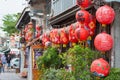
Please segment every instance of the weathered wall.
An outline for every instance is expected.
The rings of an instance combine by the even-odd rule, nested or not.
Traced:
[[[115,19],[113,23],[111,31],[112,29],[112,32],[111,32],[114,39],[114,46],[112,52],[113,57],[114,55],[114,58],[112,57],[112,64],[113,62],[112,67],[117,67],[118,68],[119,67],[120,69],[120,3],[115,2],[113,3],[113,7],[114,9],[116,14]]]

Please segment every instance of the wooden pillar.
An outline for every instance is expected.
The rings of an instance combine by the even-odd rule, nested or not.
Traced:
[[[21,63],[20,72],[23,72],[24,70],[24,63],[25,59],[24,52],[23,50],[20,51],[21,57]]]
[[[36,24],[36,21],[33,19],[32,18],[33,28],[34,32],[33,33],[33,38],[35,38],[35,33],[36,29],[35,31]]]
[[[47,15],[46,10],[46,3],[44,1],[43,13],[43,34],[46,30],[46,19]]]
[[[114,45],[112,50],[111,59],[111,66],[113,67],[120,68],[120,3],[116,2],[111,3],[113,4],[113,8],[115,11],[115,15],[116,13],[115,18],[115,19],[112,25],[111,34],[114,39]]]
[[[28,80],[33,80],[32,71],[32,50],[30,46],[29,60],[28,71]]]

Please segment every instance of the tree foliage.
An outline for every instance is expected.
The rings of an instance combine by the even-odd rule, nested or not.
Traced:
[[[1,29],[6,32],[10,35],[12,35],[14,33],[18,33],[18,31],[15,27],[17,21],[20,15],[18,14],[8,14],[4,16],[2,20],[3,22],[3,26],[1,26]]]

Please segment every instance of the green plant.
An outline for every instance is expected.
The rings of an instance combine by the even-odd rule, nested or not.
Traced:
[[[55,68],[59,68],[61,64],[61,59],[59,58],[57,49],[52,47],[50,47],[46,49],[43,53],[43,55],[38,58],[37,63],[39,69],[46,68],[50,68],[51,67]]]
[[[74,76],[73,76],[71,72],[67,72],[64,68],[60,69],[50,68],[48,70],[47,68],[42,76],[43,77],[39,80],[76,80]]]
[[[82,47],[79,45],[75,45],[74,47],[69,49],[66,53],[60,55],[63,61],[63,63],[67,64],[65,65],[71,64],[73,68],[73,74],[76,79],[77,80],[81,79],[84,80],[92,80],[92,77],[90,76],[91,74],[89,70],[90,70],[90,66],[92,62],[95,58],[97,58],[102,55],[98,52],[90,49],[91,48],[86,48]]]
[[[76,45],[72,48],[68,48],[70,49],[64,53],[59,54],[57,53],[57,49],[55,48],[49,47],[51,48],[46,49],[43,54],[43,56],[39,57],[39,59],[37,61],[39,69],[43,68],[43,74],[40,76],[42,76],[41,80],[93,80],[93,77],[92,79],[91,74],[89,70],[90,70],[90,66],[93,60],[96,58],[100,57],[102,55],[99,52],[91,50],[90,48],[86,48],[79,46],[81,45]],[[69,71],[69,70],[62,68],[64,69],[60,69],[60,65],[62,64],[65,66],[63,67],[70,65],[68,64],[72,65],[72,72]],[[43,64],[44,66],[44,67],[42,66]]]
[[[120,80],[120,68],[111,68],[110,73],[104,80]]]

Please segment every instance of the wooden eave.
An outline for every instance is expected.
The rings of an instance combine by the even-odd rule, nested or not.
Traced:
[[[30,18],[29,13],[30,9],[27,7],[26,7],[21,14],[21,15],[18,20],[16,24],[15,28],[20,29],[22,29],[22,25],[23,26],[29,22],[30,22]]]
[[[65,19],[69,18],[73,16],[75,17],[76,12],[80,10],[80,8],[76,5],[74,6],[71,8],[70,8],[62,13],[49,19],[51,25],[53,25],[65,20]],[[85,9],[87,10],[91,9],[93,6],[93,5],[87,8]]]

